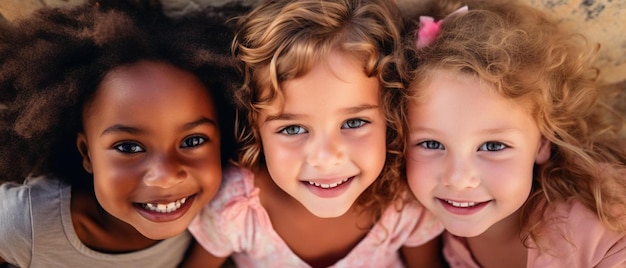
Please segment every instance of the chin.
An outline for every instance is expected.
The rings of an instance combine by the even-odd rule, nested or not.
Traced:
[[[452,227],[448,228],[448,227],[444,225],[446,231],[456,236],[461,237],[475,237],[480,235],[484,233],[486,230],[482,229],[470,229],[465,226],[464,228],[463,226],[456,228]]]
[[[147,232],[141,232],[144,236],[150,239],[155,240],[162,240],[178,236],[186,230],[186,228],[182,228],[178,230],[177,229],[169,228],[160,228],[156,229],[152,228],[154,229],[147,230]]]
[[[343,208],[335,207],[322,207],[316,206],[318,207],[313,207],[305,206],[309,212],[316,216],[316,217],[323,218],[334,218],[342,216],[348,211],[350,207]]]

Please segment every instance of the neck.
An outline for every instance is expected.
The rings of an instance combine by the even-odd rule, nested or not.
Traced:
[[[520,212],[518,211],[490,227],[488,230],[478,236],[467,238],[467,242],[474,258],[481,266],[486,268],[493,267],[506,267],[510,268],[517,267],[526,267],[527,249],[524,245],[521,237]]]
[[[94,250],[106,253],[122,253],[135,251],[144,249],[159,242],[145,237],[132,226],[111,215],[102,208],[95,197],[92,193],[83,189],[73,187],[71,198],[71,212],[73,225],[77,236],[84,245]]]

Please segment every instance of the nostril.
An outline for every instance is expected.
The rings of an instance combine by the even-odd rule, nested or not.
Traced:
[[[184,180],[187,176],[187,172],[179,165],[168,163],[169,164],[154,165],[150,170],[145,173],[144,177],[144,181],[146,185],[156,187],[164,188],[168,188],[179,183]]]

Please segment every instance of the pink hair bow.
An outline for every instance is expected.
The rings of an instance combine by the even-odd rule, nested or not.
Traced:
[[[441,20],[435,21],[433,17],[427,16],[420,16],[419,19],[420,23],[419,28],[417,35],[416,46],[419,50],[420,49],[427,46],[433,42],[437,37],[439,33],[441,24],[443,20],[454,14],[463,13],[468,11],[468,6],[463,6],[450,14]]]

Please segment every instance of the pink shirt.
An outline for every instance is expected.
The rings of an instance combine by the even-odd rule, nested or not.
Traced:
[[[626,267],[626,234],[610,231],[603,226],[595,214],[578,202],[559,205],[556,211],[545,215],[550,218],[546,229],[542,234],[542,239],[545,251],[540,251],[535,247],[529,248],[527,256],[527,267],[564,267],[568,268],[589,267],[605,268],[614,267]],[[474,260],[468,248],[464,238],[457,237],[445,232],[444,237],[444,256],[452,268],[476,268],[480,267]]]
[[[249,170],[241,168],[230,168],[225,170],[223,183],[217,195],[210,204],[205,207],[190,225],[189,229],[199,243],[208,251],[214,255],[223,257],[231,255],[238,267],[311,267],[294,254],[273,228],[266,210],[262,206],[259,199],[260,190],[254,186],[254,176]],[[401,212],[390,206],[378,222],[358,245],[346,256],[331,267],[404,267],[397,251],[403,246],[419,246],[438,236],[444,229],[435,217],[422,207],[418,202],[406,204]]]

